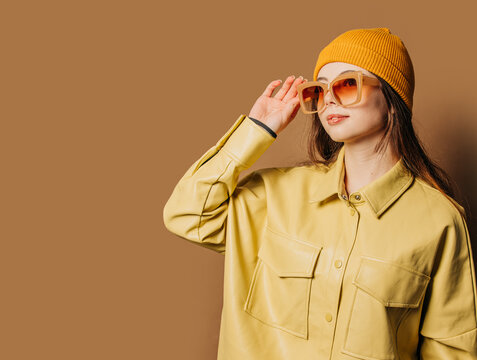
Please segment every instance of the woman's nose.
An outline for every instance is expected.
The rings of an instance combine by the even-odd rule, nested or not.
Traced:
[[[335,104],[336,105],[333,99],[331,92],[331,90],[329,91],[327,91],[326,96],[325,94],[324,101],[325,105],[327,105],[331,103]]]

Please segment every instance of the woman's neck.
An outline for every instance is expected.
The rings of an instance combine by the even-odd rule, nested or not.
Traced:
[[[345,167],[345,184],[348,195],[359,190],[359,189],[383,175],[393,167],[399,159],[399,156],[392,151],[392,147],[388,146],[384,153],[376,153],[374,150],[376,143],[345,143],[344,147],[345,155],[344,159]]]

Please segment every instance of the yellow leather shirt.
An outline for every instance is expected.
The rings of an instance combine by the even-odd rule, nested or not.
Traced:
[[[219,360],[401,359],[477,359],[477,317],[475,273],[467,225],[455,206],[437,190],[408,173],[400,160],[384,175],[348,196],[344,184],[344,147],[340,151],[337,161],[328,167],[305,166],[266,168],[252,172],[238,181],[240,171],[249,168],[276,139],[262,127],[242,114],[222,138],[188,169],[175,187],[164,208],[163,217],[167,229],[182,238],[225,255],[224,292],[218,355]]]

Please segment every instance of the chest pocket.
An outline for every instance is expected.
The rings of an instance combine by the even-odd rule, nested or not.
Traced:
[[[316,247],[308,243],[294,239],[274,231],[267,227],[264,239],[258,253],[258,260],[252,278],[244,308],[247,313],[266,324],[280,329],[304,339],[308,339],[308,322],[310,294],[315,266],[322,247]]]
[[[424,296],[426,288],[430,279],[428,275],[383,260],[367,257],[361,257],[359,269],[354,279],[355,291],[354,299],[345,336],[344,346],[342,352],[360,359],[392,360],[397,358],[395,347],[395,336],[398,327],[404,315],[409,311],[417,310]]]

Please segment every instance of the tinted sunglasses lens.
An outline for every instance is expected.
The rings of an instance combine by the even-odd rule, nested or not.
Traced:
[[[332,88],[336,99],[340,103],[345,106],[353,103],[357,100],[358,94],[358,88],[357,79],[352,77],[348,78],[342,79],[334,83]]]
[[[323,89],[319,86],[314,85],[314,86],[307,87],[302,91],[304,110],[311,112],[315,112],[322,107],[323,103]]]

